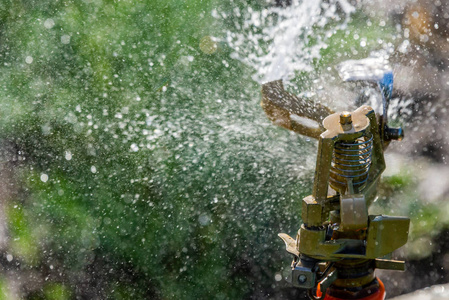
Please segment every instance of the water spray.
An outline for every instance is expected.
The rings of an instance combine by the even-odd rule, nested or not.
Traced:
[[[382,98],[381,108],[377,112],[368,105],[363,105],[354,111],[335,112],[321,104],[308,101],[285,91],[281,80],[267,83],[262,86],[262,106],[268,116],[275,124],[306,136],[318,139],[318,150],[313,190],[313,194],[304,198],[302,202],[302,224],[295,239],[283,233],[278,235],[285,241],[287,251],[294,257],[291,267],[291,283],[296,287],[307,289],[310,298],[331,300],[346,299],[376,300],[385,298],[384,284],[375,276],[374,269],[405,270],[405,262],[384,258],[407,242],[410,218],[368,214],[368,208],[376,198],[379,179],[385,168],[384,151],[392,140],[401,140],[403,136],[402,128],[388,128],[388,104],[391,98],[393,87],[393,74],[390,68],[385,64],[373,59],[357,60],[341,63],[337,68],[343,81],[362,82],[377,86]]]

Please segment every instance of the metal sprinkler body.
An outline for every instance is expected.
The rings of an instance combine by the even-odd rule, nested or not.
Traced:
[[[340,68],[340,73],[345,81],[363,81],[377,84],[382,95],[383,111],[381,115],[376,113],[370,106],[364,105],[352,112],[335,113],[330,109],[322,105],[309,102],[285,91],[281,81],[270,82],[262,86],[262,106],[270,119],[276,124],[304,135],[319,139],[313,190],[313,194],[302,199],[302,224],[295,239],[284,233],[278,234],[284,241],[288,252],[294,256],[291,266],[291,282],[294,286],[308,290],[310,299],[364,299],[376,300],[385,298],[385,291],[383,285],[375,275],[374,269],[405,270],[404,261],[381,259],[407,242],[410,219],[406,217],[399,217],[380,215],[368,215],[368,209],[377,196],[378,181],[385,168],[384,151],[392,139],[401,140],[403,136],[402,129],[392,129],[387,126],[387,108],[392,90],[392,73],[385,69],[373,68],[370,61],[365,61],[352,61]],[[318,126],[311,126],[296,116],[310,119],[317,122]],[[351,64],[356,71],[351,71]]]

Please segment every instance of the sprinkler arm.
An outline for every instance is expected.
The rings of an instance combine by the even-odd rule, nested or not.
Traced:
[[[322,123],[325,117],[334,113],[332,109],[322,104],[312,102],[293,94],[287,92],[284,88],[282,80],[275,80],[262,85],[262,98],[261,105],[268,117],[274,124],[285,128],[305,136],[318,139],[325,129]],[[343,82],[364,82],[372,84],[378,87],[380,91],[382,99],[382,110],[377,113],[379,127],[379,131],[383,141],[383,149],[386,149],[389,144],[392,140],[402,140],[404,133],[402,128],[392,128],[388,127],[388,109],[389,103],[392,97],[393,87],[393,72],[389,65],[384,62],[377,59],[367,58],[369,59],[353,60],[345,61],[336,66],[336,68]]]
[[[327,116],[335,112],[322,104],[311,102],[285,91],[282,80],[276,80],[262,85],[262,98],[261,105],[268,117],[274,124],[288,129],[305,136],[318,139],[319,137],[325,130],[322,123],[323,119]]]

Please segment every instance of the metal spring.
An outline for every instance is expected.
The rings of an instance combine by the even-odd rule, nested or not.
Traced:
[[[330,186],[338,192],[345,193],[348,189],[348,182],[352,182],[353,189],[356,193],[361,191],[365,186],[368,180],[369,171],[372,159],[373,141],[373,135],[363,136],[351,142],[343,141],[337,142],[334,147],[333,156],[330,173]]]

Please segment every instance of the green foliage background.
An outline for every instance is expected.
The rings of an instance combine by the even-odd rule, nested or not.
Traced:
[[[230,50],[223,46],[213,55],[203,54],[199,48],[201,38],[218,34],[226,25],[211,17],[211,8],[225,5],[217,1],[1,1],[0,6],[0,57],[2,61],[0,76],[1,138],[7,150],[15,155],[15,161],[5,164],[17,178],[6,208],[11,239],[8,250],[21,269],[33,270],[46,280],[42,288],[29,291],[25,298],[65,299],[75,297],[179,299],[237,299],[272,289],[274,273],[285,261],[281,241],[275,237],[279,231],[296,227],[299,212],[296,200],[306,193],[299,180],[286,171],[298,161],[278,158],[298,156],[304,141],[270,125],[259,108],[259,86],[250,79],[250,70],[230,57]]]
[[[244,20],[236,15],[232,20],[212,18],[211,10],[232,11],[233,7],[251,6],[258,10],[268,5],[265,1],[167,0],[4,1],[0,5],[0,136],[5,159],[4,169],[15,176],[3,208],[7,216],[10,239],[5,255],[13,255],[8,267],[19,272],[31,271],[36,287],[23,291],[23,297],[29,299],[109,298],[114,299],[217,299],[268,298],[280,288],[273,276],[290,262],[277,235],[278,231],[294,234],[300,223],[300,199],[310,192],[314,161],[314,143],[271,125],[259,107],[259,85],[250,78],[254,71],[231,57],[231,50],[222,42],[214,54],[203,53],[198,45],[204,36],[223,36],[224,30],[235,30]],[[338,41],[360,30],[361,18],[346,31],[336,36],[317,64],[318,70],[328,64],[334,52],[341,48]],[[359,56],[366,54],[357,42],[348,37],[339,59],[350,57],[352,49],[358,49]],[[0,281],[1,288],[7,298],[8,289],[6,281]],[[371,27],[366,34],[376,36]]]

